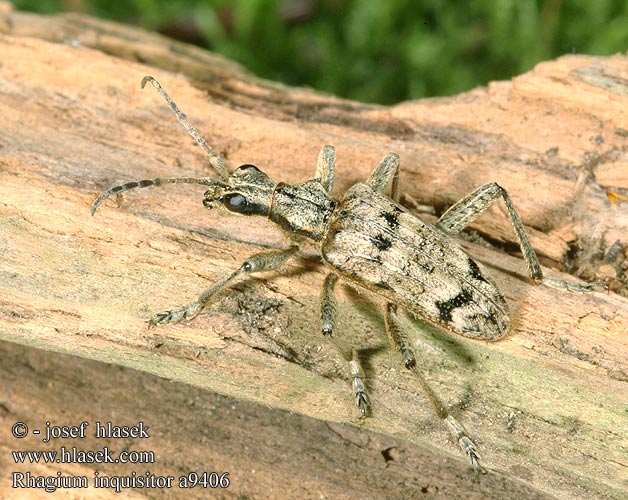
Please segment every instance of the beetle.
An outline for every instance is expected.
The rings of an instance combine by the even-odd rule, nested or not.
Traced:
[[[442,404],[421,373],[411,342],[401,327],[397,314],[398,307],[408,310],[415,316],[455,334],[474,339],[493,341],[503,338],[510,329],[510,313],[505,299],[483,266],[472,259],[452,238],[499,198],[504,200],[532,281],[583,293],[604,283],[575,284],[544,277],[537,257],[508,193],[496,183],[485,184],[451,206],[434,225],[426,223],[399,204],[399,155],[388,153],[365,182],[355,184],[339,199],[332,195],[335,177],[335,149],[327,144],[321,149],[313,179],[294,185],[274,181],[254,165],[245,164],[230,173],[222,160],[205,141],[158,82],[151,75],[142,79],[142,89],[149,82],[161,94],[188,132],[208,154],[210,163],[219,177],[188,178],[164,178],[136,181],[113,187],[100,195],[91,206],[92,216],[103,201],[112,195],[136,188],[178,183],[193,183],[207,186],[202,204],[209,209],[216,208],[244,216],[264,216],[281,227],[292,244],[286,248],[258,253],[250,257],[236,270],[206,290],[191,304],[154,315],[147,323],[150,328],[193,318],[222,290],[243,274],[276,270],[299,251],[299,244],[312,244],[318,247],[323,261],[330,271],[324,281],[320,304],[320,328],[323,336],[329,339],[349,365],[355,402],[362,416],[367,416],[371,404],[363,382],[364,374],[356,350],[336,334],[337,301],[333,291],[339,277],[351,285],[368,290],[385,299],[385,326],[391,344],[401,357],[404,366],[415,375],[431,403],[470,461],[476,472],[484,473],[476,447],[463,427]],[[390,184],[391,196],[384,194]]]

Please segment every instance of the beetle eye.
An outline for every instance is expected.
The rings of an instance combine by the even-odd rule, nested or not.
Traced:
[[[240,166],[236,169],[239,171],[252,172],[259,172],[259,170],[255,165],[249,164],[245,164]]]
[[[226,194],[222,199],[224,206],[229,210],[233,212],[244,214],[250,213],[252,211],[252,207],[248,200],[242,195],[238,193]]]

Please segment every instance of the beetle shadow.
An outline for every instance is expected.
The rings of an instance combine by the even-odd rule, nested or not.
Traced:
[[[502,266],[499,266],[487,260],[482,260],[480,263],[488,269],[492,269],[494,272],[491,276],[499,273],[507,275],[514,279],[521,281],[526,281],[529,283],[533,282],[531,278],[520,271],[508,269]],[[517,254],[512,254],[515,256]]]
[[[438,351],[439,355],[446,354],[453,357],[456,361],[465,366],[470,367],[476,365],[476,358],[465,344],[466,340],[458,339],[456,335],[446,331],[426,321],[409,311],[403,309],[406,315],[399,315],[404,330],[410,337],[416,355],[420,358],[422,350]],[[363,293],[349,284],[344,283],[345,291],[349,299],[360,314],[367,317],[382,333],[387,339],[384,317],[383,306],[370,297],[368,293]]]
[[[476,358],[467,345],[468,339],[463,339],[458,335],[443,329],[428,322],[417,316],[410,311],[404,310],[406,323],[414,331],[419,331],[418,335],[427,346],[452,356],[458,362],[463,365],[471,367],[476,364]]]

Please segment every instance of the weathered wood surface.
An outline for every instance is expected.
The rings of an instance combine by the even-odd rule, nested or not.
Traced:
[[[443,477],[472,493],[474,485],[497,481],[559,498],[621,498],[628,488],[626,395],[628,391],[628,309],[624,282],[615,275],[626,261],[628,208],[609,202],[606,192],[628,190],[628,58],[570,56],[546,63],[510,82],[500,82],[451,98],[409,102],[388,108],[356,103],[257,79],[217,56],[129,28],[77,16],[47,18],[8,12],[0,21],[0,151],[0,339],[130,367],[237,398],[331,422],[350,423],[420,445],[444,457]],[[345,365],[317,333],[318,296],[325,271],[308,248],[281,271],[241,281],[192,322],[147,332],[144,322],[155,312],[186,303],[255,252],[284,245],[281,233],[263,220],[220,216],[201,207],[202,187],[176,186],[138,191],[105,203],[93,219],[88,208],[99,192],[113,185],[143,178],[207,175],[206,159],[153,90],[140,91],[139,83],[146,73],[156,77],[231,167],[252,162],[280,181],[299,182],[312,175],[320,146],[333,143],[337,150],[337,193],[367,176],[386,152],[400,153],[405,204],[433,205],[438,213],[480,184],[495,180],[508,190],[544,263],[559,269],[574,241],[583,249],[569,265],[610,281],[613,293],[574,294],[529,284],[503,205],[477,220],[473,228],[496,247],[477,241],[463,243],[472,255],[487,264],[514,312],[512,334],[496,344],[468,341],[408,322],[431,384],[476,439],[490,475],[479,478],[464,474],[466,465],[409,374],[405,373],[386,341],[378,299],[341,287],[343,334],[362,350],[375,417],[361,422],[351,400]],[[617,241],[622,247],[613,261],[595,260]],[[422,477],[422,470],[403,470],[398,477]],[[317,440],[309,433],[295,448]],[[546,268],[549,275],[575,279]],[[329,473],[336,473],[331,455]],[[15,420],[9,411],[3,422]],[[352,469],[345,474],[369,473]]]

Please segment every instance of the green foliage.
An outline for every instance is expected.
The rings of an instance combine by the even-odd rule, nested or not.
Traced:
[[[429,96],[454,94],[496,79],[506,79],[530,69],[538,62],[567,53],[611,54],[628,50],[628,3],[624,0],[473,0],[466,2],[447,0],[418,1],[401,0],[131,0],[122,3],[105,0],[13,0],[17,8],[49,13],[61,10],[67,3],[93,15],[126,22],[135,22],[149,29],[182,35],[176,26],[193,26],[192,37],[209,48],[241,63],[258,75],[296,85],[306,85],[342,96],[363,101],[389,103]]]

